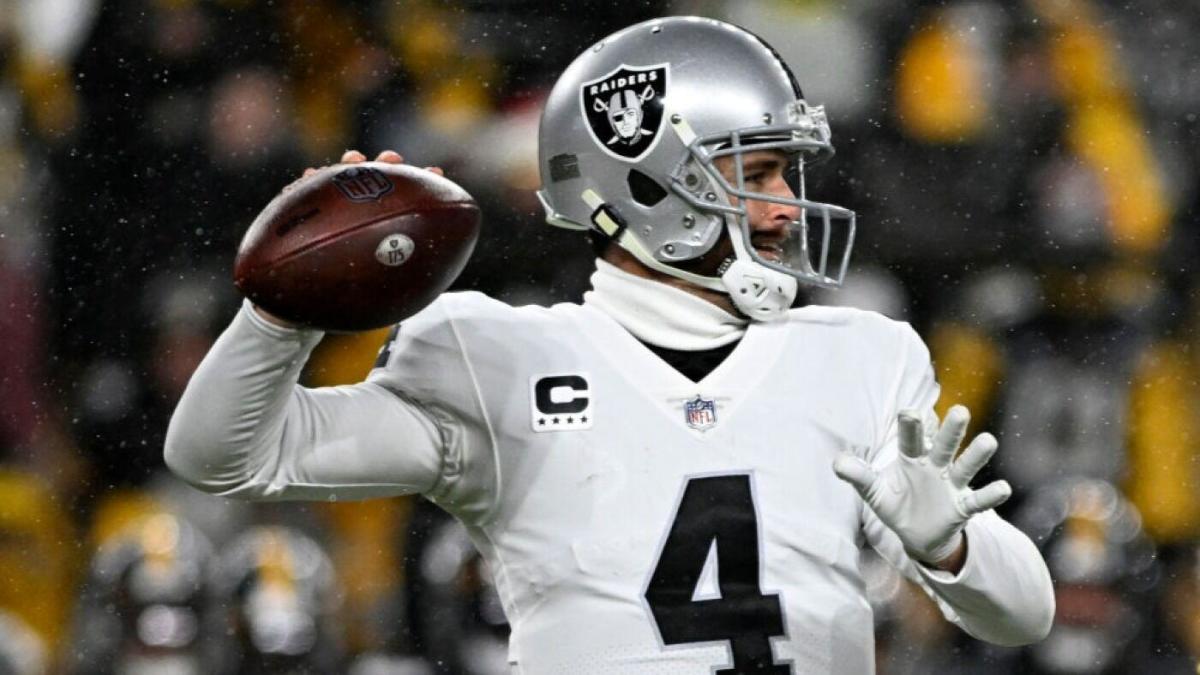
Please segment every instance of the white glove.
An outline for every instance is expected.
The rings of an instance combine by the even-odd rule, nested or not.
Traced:
[[[956,461],[952,461],[966,431],[970,414],[964,406],[956,405],[949,410],[943,423],[930,442],[926,441],[920,417],[913,411],[901,411],[898,416],[900,457],[877,472],[860,458],[847,454],[836,458],[833,469],[839,477],[854,486],[862,498],[884,524],[897,534],[910,557],[929,564],[937,564],[951,557],[963,540],[962,530],[971,516],[1002,504],[1012,493],[1007,481],[998,480],[978,490],[971,490],[967,484],[988,461],[999,445],[989,432],[978,435]]]

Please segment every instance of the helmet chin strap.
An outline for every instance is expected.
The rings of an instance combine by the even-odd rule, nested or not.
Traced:
[[[727,229],[735,254],[722,267],[721,281],[723,288],[739,311],[753,320],[768,322],[782,320],[797,295],[798,283],[797,278],[769,268],[754,261],[746,247],[740,228],[735,222],[740,217],[728,213],[726,217]]]

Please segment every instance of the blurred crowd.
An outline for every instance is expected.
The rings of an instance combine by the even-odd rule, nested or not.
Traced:
[[[867,307],[913,323],[930,345],[943,389],[940,412],[959,401],[973,410],[973,431],[992,430],[1002,442],[991,476],[1010,480],[1016,495],[1002,510],[1042,548],[1056,582],[1058,613],[1050,638],[1024,650],[986,647],[945,622],[925,595],[867,554],[862,563],[875,609],[879,673],[1195,673],[1200,662],[1200,210],[1200,7],[1164,0],[728,0],[505,0],[1,0],[0,5],[0,429],[0,673],[505,673],[505,620],[485,569],[460,527],[420,498],[348,503],[248,505],[203,495],[168,476],[160,458],[167,420],[190,374],[239,304],[229,274],[238,239],[260,208],[306,167],[331,163],[346,148],[401,150],[413,163],[439,166],[476,196],[485,214],[482,240],[456,287],[481,290],[516,304],[579,300],[593,265],[584,237],[544,226],[537,203],[536,132],[540,102],[558,74],[582,48],[619,27],[656,15],[690,13],[726,19],[761,34],[793,66],[810,102],[827,105],[838,156],[808,176],[809,195],[859,212],[859,238],[847,287],[806,301]],[[377,333],[327,336],[305,372],[311,386],[353,382],[365,375],[384,336]]]

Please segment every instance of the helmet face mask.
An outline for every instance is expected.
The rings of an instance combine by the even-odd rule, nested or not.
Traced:
[[[855,235],[856,217],[854,212],[835,205],[807,200],[804,179],[806,157],[812,156],[812,164],[833,155],[829,129],[822,106],[810,107],[801,99],[788,106],[791,124],[736,130],[694,139],[689,145],[690,161],[685,160],[684,167],[700,165],[708,177],[710,190],[690,191],[673,176],[671,187],[697,210],[724,213],[736,254],[765,267],[793,277],[802,282],[823,287],[837,287],[843,283]],[[801,216],[788,224],[786,237],[773,258],[765,256],[752,244],[754,232],[746,204],[753,201],[778,203],[797,207]],[[782,152],[788,158],[784,176],[791,196],[752,191],[746,187],[745,168],[748,154],[765,151]],[[726,156],[732,160],[733,181],[714,165]],[[717,199],[708,198],[709,192],[715,192]]]
[[[674,17],[637,24],[609,37],[583,53],[560,77],[543,111],[539,147],[544,189],[538,192],[551,224],[574,229],[596,229],[611,238],[647,267],[708,289],[728,293],[740,311],[753,319],[767,320],[781,317],[794,299],[798,283],[838,287],[844,277],[854,236],[855,214],[845,208],[806,199],[803,180],[803,166],[833,154],[823,108],[807,106],[789,70],[771,48],[750,33],[719,21],[689,17]],[[780,152],[795,170],[788,172],[789,194],[757,192],[748,188],[742,165],[749,154],[764,151]],[[786,227],[786,238],[764,251],[757,250],[748,202],[773,202],[794,206],[800,216]],[[687,264],[715,251],[726,233],[732,254],[711,275],[685,271]],[[717,164],[732,168],[731,175],[723,175]]]

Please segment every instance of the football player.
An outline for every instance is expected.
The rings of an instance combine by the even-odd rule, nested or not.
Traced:
[[[540,130],[541,196],[551,224],[592,232],[601,256],[582,304],[513,308],[477,293],[448,293],[397,328],[364,384],[320,389],[297,387],[298,374],[322,333],[298,328],[247,303],[198,369],[171,422],[165,460],[176,473],[205,491],[246,499],[349,499],[422,493],[462,521],[488,564],[511,627],[508,658],[518,673],[860,673],[873,671],[872,618],[857,560],[866,543],[933,595],[947,617],[980,639],[1010,646],[1038,641],[1049,631],[1054,609],[1050,577],[1033,543],[991,510],[1011,493],[1004,482],[973,490],[967,485],[996,449],[996,439],[983,433],[957,455],[967,422],[966,410],[954,407],[940,427],[931,411],[938,394],[927,350],[911,327],[869,312],[815,306],[791,309],[799,283],[837,286],[845,273],[855,214],[840,207],[805,199],[803,168],[833,151],[823,109],[807,104],[788,66],[759,37],[709,18],[677,17],[633,25],[588,48],[566,70],[547,99]],[[611,145],[609,120],[596,104],[628,89],[643,95],[638,141]]]

